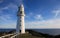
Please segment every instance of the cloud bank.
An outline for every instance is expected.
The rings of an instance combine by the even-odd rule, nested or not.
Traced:
[[[60,19],[52,19],[48,20],[39,21],[27,22],[26,24],[26,28],[39,28],[37,29],[41,28],[39,29],[43,28],[41,29],[47,28],[51,28],[49,29],[56,28],[60,28]]]

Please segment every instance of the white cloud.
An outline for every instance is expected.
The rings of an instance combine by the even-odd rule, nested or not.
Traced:
[[[0,16],[0,20],[2,20],[3,22],[6,21],[10,20],[12,17],[12,16],[8,14],[6,15],[2,15]],[[1,22],[2,21],[0,21],[0,22]]]
[[[35,29],[34,28],[40,29],[39,28],[41,29],[50,28],[50,29],[55,28],[60,28],[60,19],[52,19],[48,20],[38,21],[29,22],[25,22],[25,23],[26,28],[30,29],[29,28]],[[11,21],[11,22],[4,24],[0,25],[0,28],[16,28],[17,22],[15,21]]]
[[[35,19],[40,20],[44,19],[43,18],[42,15],[38,14],[40,15],[35,15]]]
[[[30,18],[28,17],[33,16],[33,13],[31,11],[30,13],[26,15],[25,13],[25,17]]]
[[[12,9],[16,10],[18,8],[17,5],[16,5],[12,3],[10,3],[10,4],[4,7],[0,8],[0,12],[1,11],[8,9]]]
[[[3,14],[3,10],[5,10],[9,8],[7,5],[6,7],[0,8],[0,15]]]
[[[0,0],[0,3],[4,2],[2,1],[4,0]]]
[[[16,24],[17,24],[16,20],[12,20],[12,16],[8,14],[9,15],[6,15],[0,16],[0,20],[1,24],[0,22],[0,28],[16,28]]]
[[[4,10],[9,8],[8,7],[8,6],[1,8],[0,9],[0,10]]]
[[[8,23],[0,25],[0,28],[6,28],[4,29],[9,28],[16,28],[16,22],[10,22],[12,23]]]
[[[56,18],[59,14],[60,16],[60,9],[55,10],[51,11],[56,15],[54,17]]]
[[[13,9],[13,11],[15,10],[18,11],[15,9],[19,8],[17,6],[11,3],[10,5],[9,3],[9,5],[2,8],[0,8],[0,28],[15,28],[16,26],[16,20],[13,20],[13,17],[15,17],[13,14],[14,13],[16,12],[13,12],[11,14],[8,13],[6,15],[5,12],[2,10],[12,9]],[[10,10],[10,11],[11,11],[12,10]]]
[[[30,11],[29,15],[33,15],[32,11],[31,13]]]
[[[49,29],[56,28],[60,28],[60,19],[51,19],[49,20],[39,21],[27,22],[26,24],[26,28],[39,28],[37,29],[42,28],[42,29],[45,28],[51,28]]]
[[[14,13],[15,14],[15,12],[13,12],[13,11],[17,9],[17,6],[11,3],[8,6],[5,6],[6,7],[0,8],[0,23],[1,21],[8,21],[12,19]],[[11,8],[14,9],[12,12],[12,13],[9,14],[9,12],[8,13],[6,12],[7,14],[5,14],[5,12],[2,10],[11,9]],[[7,10],[8,11],[8,10]],[[10,11],[11,11],[11,10]]]
[[[10,8],[14,9],[18,8],[18,6],[12,3],[11,3],[7,6]]]

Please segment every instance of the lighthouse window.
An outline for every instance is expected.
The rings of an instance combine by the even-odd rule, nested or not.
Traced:
[[[19,13],[22,14],[22,11]]]

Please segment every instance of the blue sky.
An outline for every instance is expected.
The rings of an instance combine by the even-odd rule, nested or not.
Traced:
[[[26,28],[43,28],[41,29],[46,28],[60,28],[60,0],[5,0],[0,0],[0,28],[16,28],[17,23],[17,19],[18,7],[20,6],[21,2],[22,1],[23,1],[24,6],[25,10],[25,24]]]

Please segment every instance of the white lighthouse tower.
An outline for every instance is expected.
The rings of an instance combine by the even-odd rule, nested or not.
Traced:
[[[17,16],[18,16],[17,26],[16,31],[16,33],[19,33],[20,31],[21,28],[21,34],[24,34],[25,32],[25,28],[24,17],[25,16],[24,11],[24,7],[22,3],[19,8]]]

